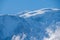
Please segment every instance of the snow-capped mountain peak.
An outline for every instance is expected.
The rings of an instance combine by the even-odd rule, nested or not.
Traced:
[[[60,9],[56,8],[42,8],[44,9],[36,10],[32,11],[24,13],[24,14],[19,15],[19,17],[27,18],[33,16],[43,14],[46,12],[51,11],[56,11],[60,10]]]

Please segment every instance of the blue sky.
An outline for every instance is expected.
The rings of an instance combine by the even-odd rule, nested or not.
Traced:
[[[59,6],[60,2],[60,0],[0,0],[0,13],[5,14],[15,14],[22,11],[29,10],[35,10],[43,8],[60,8],[60,4]]]

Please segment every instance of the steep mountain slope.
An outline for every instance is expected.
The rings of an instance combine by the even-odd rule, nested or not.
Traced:
[[[12,36],[12,35],[20,32],[20,33],[23,32],[27,32],[25,30],[29,31],[29,28],[26,21],[24,19],[17,16],[6,15],[0,16],[0,31],[1,31],[0,35],[1,33],[0,38],[1,40],[1,37],[4,38]],[[8,40],[7,38],[6,40]],[[15,31],[15,29],[16,29],[16,30]],[[11,39],[10,38],[10,40],[11,40]]]
[[[58,22],[60,22],[60,9],[43,9],[34,11],[28,12],[26,12],[22,14],[23,13],[19,14],[13,15],[15,14],[11,15],[10,14],[8,15],[9,14],[5,15],[1,15],[0,18],[0,40],[43,40],[44,37],[49,37],[49,36],[46,32],[46,28],[51,28],[52,30],[56,30],[56,28],[55,24]],[[52,26],[53,25],[55,26]]]
[[[45,10],[41,10],[36,13],[32,12],[32,15],[30,12],[28,17],[27,12],[25,16],[25,14],[22,16],[21,17],[25,18],[27,21],[28,22],[30,23],[32,30],[34,33],[31,34],[35,37],[36,37],[36,40],[42,40],[44,36],[48,36],[47,35],[45,31],[46,31],[46,27],[47,29],[48,27],[54,30],[56,29],[56,25],[55,27],[56,23],[59,22],[60,22],[60,10],[54,9],[56,10],[52,9],[54,10],[50,9],[43,9]],[[53,24],[54,26],[52,26]],[[40,12],[41,12],[41,13],[40,14]],[[38,13],[38,14],[37,15],[37,13]],[[36,15],[35,16],[35,14],[36,14]],[[30,17],[30,15],[31,15],[31,16]],[[36,34],[36,32],[37,32],[37,33]],[[34,36],[35,35],[37,36]],[[43,36],[42,37],[42,35],[43,35]]]

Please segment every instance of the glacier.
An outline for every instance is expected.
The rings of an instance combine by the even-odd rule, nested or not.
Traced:
[[[0,40],[60,40],[60,33],[59,35],[60,31],[60,9],[56,8],[44,8],[42,9],[28,12],[24,12],[16,14],[0,14]]]

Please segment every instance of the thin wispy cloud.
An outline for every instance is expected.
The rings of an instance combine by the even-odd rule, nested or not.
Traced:
[[[13,35],[12,39],[10,40],[24,40],[26,38],[26,34],[23,34],[22,37],[19,35]]]
[[[60,26],[58,24],[60,24],[60,23],[59,23],[55,26],[57,27],[55,31],[55,32],[49,28],[46,29],[48,30],[46,30],[49,36],[48,38],[46,37],[43,38],[43,40],[60,40]]]

